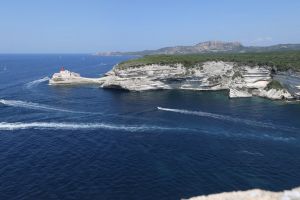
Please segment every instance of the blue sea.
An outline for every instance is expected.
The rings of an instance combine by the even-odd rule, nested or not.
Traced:
[[[59,71],[61,66],[87,77],[99,77],[111,69],[114,65],[132,57],[100,57],[89,55],[53,55],[0,55],[0,199],[18,200],[25,199],[78,199],[82,200],[101,199],[161,199],[178,199],[207,194],[236,190],[259,188],[278,191],[300,186],[300,104],[274,101],[256,97],[237,99],[229,99],[226,91],[218,92],[180,91],[174,90],[137,92],[103,89],[96,85],[74,86],[49,86],[48,81],[52,74]]]

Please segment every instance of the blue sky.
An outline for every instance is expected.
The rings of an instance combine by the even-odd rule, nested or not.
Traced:
[[[281,43],[300,43],[300,0],[294,0],[1,0],[0,5],[0,53],[90,53],[98,51],[129,51],[151,49],[175,45],[191,45],[203,41],[211,40],[240,41],[246,45],[267,45]]]

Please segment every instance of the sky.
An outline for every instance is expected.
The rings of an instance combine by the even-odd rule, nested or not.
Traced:
[[[133,51],[158,48],[177,45],[192,45],[209,40],[232,41],[239,41],[246,46],[251,45],[263,46],[281,43],[300,43],[300,0],[0,0],[0,53],[92,53],[102,51]]]

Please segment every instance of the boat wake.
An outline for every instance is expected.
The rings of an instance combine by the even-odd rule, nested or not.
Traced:
[[[265,155],[259,152],[253,152],[245,150],[242,151],[238,152],[239,153],[246,154],[252,156],[263,156]]]
[[[72,113],[87,113],[85,112],[80,112],[71,110],[63,109],[46,105],[35,103],[23,101],[14,100],[10,100],[0,99],[0,104],[6,105],[7,106],[18,107],[23,108],[36,110],[49,111],[67,112]]]
[[[177,131],[188,130],[190,129],[164,127],[158,126],[136,125],[118,125],[102,123],[66,123],[44,122],[36,122],[26,123],[16,122],[14,123],[0,122],[0,130],[12,131],[13,130],[34,129],[36,129],[67,130],[94,129],[118,130],[121,131],[137,132],[156,131]]]
[[[189,115],[194,115],[202,117],[214,118],[215,119],[233,122],[238,123],[242,123],[251,126],[255,126],[259,127],[275,129],[279,129],[287,131],[299,131],[298,129],[291,127],[278,126],[270,123],[257,122],[257,121],[250,120],[232,117],[230,116],[223,115],[211,113],[199,111],[194,111],[178,109],[165,108],[161,107],[157,107],[158,110],[162,110],[163,111],[179,113]]]
[[[49,77],[46,77],[36,80],[30,82],[25,84],[26,88],[31,88],[38,85],[39,84],[43,82],[49,81],[51,79]]]
[[[145,125],[146,124],[138,125],[124,125],[120,124],[100,123],[88,123],[66,122],[57,123],[55,122],[27,122],[29,123],[17,122],[12,123],[4,122],[0,122],[0,131],[7,131],[28,130],[26,129],[33,130],[90,130],[108,130],[115,131],[138,132],[181,132],[183,131],[187,133],[196,132],[206,133],[200,130],[180,127],[157,126]],[[288,142],[294,140],[294,138],[289,138],[275,137],[267,135],[260,136],[262,137],[253,136],[254,138],[259,139],[265,139],[279,141],[284,142]],[[251,137],[250,135],[246,137]]]

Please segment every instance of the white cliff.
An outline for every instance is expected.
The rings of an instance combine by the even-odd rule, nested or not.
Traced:
[[[102,88],[115,88],[133,91],[138,91],[164,89],[200,90],[229,90],[229,97],[233,98],[240,97],[250,97],[254,95],[274,99],[290,99],[294,97],[286,90],[266,90],[267,85],[272,81],[271,72],[271,68],[266,66],[260,67],[240,66],[235,63],[229,62],[212,62],[203,63],[190,68],[186,68],[182,64],[164,65],[154,64],[135,67],[120,68],[117,66],[105,75],[107,76],[103,78]]]
[[[231,98],[246,97],[250,97],[253,95],[246,90],[234,88],[230,88],[229,93],[229,97]]]
[[[256,89],[258,90],[253,90],[252,94],[256,96],[264,97],[267,98],[276,100],[287,99],[293,99],[293,96],[285,89],[278,89],[280,90],[272,89],[268,90],[264,89]]]
[[[215,194],[204,196],[193,197],[188,200],[300,200],[300,188],[295,188],[295,189],[283,191],[284,192],[274,192],[257,189],[250,190],[246,191],[226,192],[218,194]]]
[[[275,75],[274,76],[273,78],[281,83],[284,87],[288,89],[290,93],[292,93],[296,98],[300,99],[300,73],[298,72],[289,71],[285,72],[281,72]]]
[[[276,100],[283,99],[290,99],[294,98],[295,94],[291,95],[288,89],[280,88],[267,88],[268,84],[273,81],[271,74],[271,68],[267,66],[258,66],[252,67],[245,65],[239,65],[233,62],[211,61],[189,67],[184,67],[181,63],[171,65],[161,64],[154,64],[135,67],[123,67],[115,66],[113,69],[106,73],[104,77],[98,78],[85,78],[76,73],[65,70],[55,73],[48,83],[52,85],[77,84],[89,83],[98,84],[104,88],[113,88],[134,91],[156,90],[165,89],[196,90],[229,90],[228,94],[230,98],[258,96]]]

